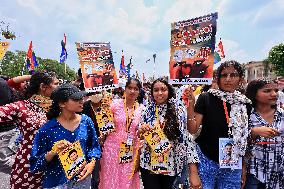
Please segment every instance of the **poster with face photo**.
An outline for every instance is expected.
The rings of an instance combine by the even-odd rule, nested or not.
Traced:
[[[104,90],[116,88],[118,87],[118,81],[115,69],[111,50],[110,43],[84,42],[86,43],[76,43],[77,53],[79,58],[85,90],[88,92],[102,91]]]
[[[151,153],[151,166],[153,171],[157,174],[165,174],[169,172],[168,167],[168,161],[169,153],[159,154],[160,155],[153,153]]]
[[[211,84],[213,76],[214,55],[215,45],[215,37],[217,28],[216,27],[218,15],[216,12],[211,14],[183,21],[175,22],[171,24],[170,59],[169,65],[170,77],[170,82],[173,84]]]
[[[166,136],[163,131],[160,127],[161,126],[155,126],[151,131],[144,134],[145,139],[148,144],[151,148],[153,152],[157,154],[161,154],[165,153],[170,150],[172,146],[170,142],[166,137]]]
[[[110,109],[101,109],[100,111],[96,112],[96,119],[98,124],[100,135],[100,136],[107,135],[109,133],[114,131],[115,127],[113,121],[113,115]]]
[[[67,148],[59,153],[58,155],[62,166],[66,175],[67,179],[70,179],[74,177],[86,164],[86,160],[82,149],[80,143],[80,141],[77,141],[75,142]]]
[[[238,169],[242,169],[242,158],[239,158],[239,161],[235,162],[232,159],[232,154],[233,144],[233,140],[229,138],[219,138],[219,164],[220,168],[229,168]]]

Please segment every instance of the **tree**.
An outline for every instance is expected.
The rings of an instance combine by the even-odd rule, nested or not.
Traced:
[[[274,67],[274,72],[275,70],[276,75],[280,76],[284,76],[284,45],[282,42],[281,44],[274,46],[269,52],[268,61],[272,63]]]
[[[0,65],[0,75],[4,75],[6,76],[13,77],[17,76],[24,74],[29,74],[25,64],[26,52],[24,51],[17,51],[15,52],[7,51]],[[76,76],[76,75],[75,71],[74,71],[68,67],[68,64],[66,67],[66,74],[65,71],[65,66],[64,64],[60,64],[58,61],[49,59],[44,59],[40,57],[36,57],[39,65],[38,66],[35,71],[37,71],[41,70],[41,71],[45,70],[49,71],[56,72],[58,78],[63,79],[70,81],[75,80]]]
[[[266,58],[267,59],[263,60],[264,72],[264,77],[268,77],[270,68],[270,63],[268,59]]]

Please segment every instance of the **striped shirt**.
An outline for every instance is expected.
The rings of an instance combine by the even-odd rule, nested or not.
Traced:
[[[269,138],[259,137],[256,139],[255,143],[251,144],[248,150],[250,151],[252,155],[248,162],[248,172],[254,175],[260,182],[265,183],[267,188],[284,188],[284,110],[279,108],[278,107],[274,115],[274,120],[272,124],[270,124],[266,121],[254,110],[250,117],[250,122],[249,126],[251,130],[251,128],[265,126],[270,127],[276,129],[281,132],[282,131],[281,135],[273,138]]]

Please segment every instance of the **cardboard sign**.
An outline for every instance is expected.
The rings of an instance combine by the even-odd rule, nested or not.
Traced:
[[[8,48],[10,43],[8,42],[1,42],[0,40],[0,62],[2,60]]]
[[[159,154],[163,154],[170,150],[172,146],[171,145],[170,141],[168,140],[163,132],[163,131],[159,126],[155,126],[151,131],[144,134],[144,135],[146,141],[149,145],[154,153]]]
[[[170,83],[177,84],[211,84],[213,75],[214,55],[215,43],[216,25],[218,14],[214,13],[208,15],[188,20],[183,21],[175,22],[171,24],[171,40],[170,45],[171,45],[169,69],[170,69]]]
[[[67,178],[68,179],[70,180],[72,178],[82,170],[86,164],[86,160],[80,144],[80,141],[76,141],[71,145],[69,147],[62,151],[58,154],[61,164],[62,165]]]
[[[79,57],[80,65],[82,71],[82,75],[84,83],[85,90],[88,92],[102,91],[105,90],[116,88],[118,87],[118,81],[115,70],[112,54],[110,47],[110,43],[104,43],[91,42],[87,43],[76,43],[77,52]]]

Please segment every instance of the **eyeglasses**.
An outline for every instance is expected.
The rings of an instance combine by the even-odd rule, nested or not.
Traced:
[[[220,78],[227,78],[228,76],[232,78],[240,77],[239,76],[239,74],[235,72],[233,73],[228,73],[222,74],[221,73]]]

